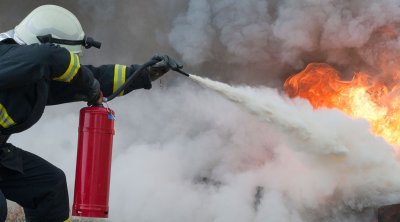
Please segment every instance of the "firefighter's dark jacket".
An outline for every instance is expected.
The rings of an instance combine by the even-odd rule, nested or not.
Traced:
[[[0,133],[3,135],[8,135],[26,130],[39,120],[43,112],[46,105],[52,105],[82,100],[84,96],[90,89],[91,84],[95,77],[100,83],[102,92],[105,97],[111,94],[139,67],[135,65],[128,67],[116,64],[97,67],[89,65],[81,65],[78,56],[70,52],[66,49],[55,45],[49,44],[18,45],[11,38],[0,42]],[[126,89],[121,95],[126,94],[133,90],[142,88],[151,89],[151,83],[147,72],[144,70],[139,79]]]

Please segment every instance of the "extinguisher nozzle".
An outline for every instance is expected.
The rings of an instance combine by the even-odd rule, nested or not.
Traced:
[[[179,73],[188,77],[190,77],[190,74],[187,73],[181,69],[171,69],[174,71]]]

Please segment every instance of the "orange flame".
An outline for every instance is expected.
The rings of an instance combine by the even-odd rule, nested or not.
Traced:
[[[364,73],[356,73],[351,81],[344,81],[340,79],[338,71],[326,64],[320,63],[311,63],[301,72],[288,78],[284,84],[285,92],[291,97],[300,97],[308,100],[315,109],[324,107],[327,108],[336,108],[355,118],[364,118],[370,123],[372,132],[385,138],[389,143],[399,145],[400,141],[400,87],[395,85],[389,87],[382,82],[373,79],[368,75]]]

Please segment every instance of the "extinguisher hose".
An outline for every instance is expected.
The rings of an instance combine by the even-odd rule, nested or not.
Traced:
[[[155,60],[150,60],[139,67],[125,82],[122,86],[117,89],[114,93],[107,97],[103,98],[104,102],[106,102],[110,101],[116,97],[128,86],[138,78],[139,78],[140,74],[144,69],[157,63],[159,61]]]

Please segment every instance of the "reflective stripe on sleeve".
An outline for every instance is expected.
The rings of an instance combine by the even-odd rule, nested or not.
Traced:
[[[113,89],[113,93],[120,87],[125,83],[126,77],[126,67],[127,66],[123,65],[116,64],[114,70],[114,80]],[[120,96],[124,95],[124,91],[123,91],[118,95]]]
[[[7,111],[4,106],[0,103],[0,124],[3,128],[7,128],[13,125],[15,125],[15,123],[11,117],[9,116]]]
[[[78,71],[80,67],[80,65],[79,56],[74,53],[70,52],[70,62],[69,66],[65,72],[61,76],[54,78],[53,79],[53,80],[65,82],[69,82],[74,78]]]

